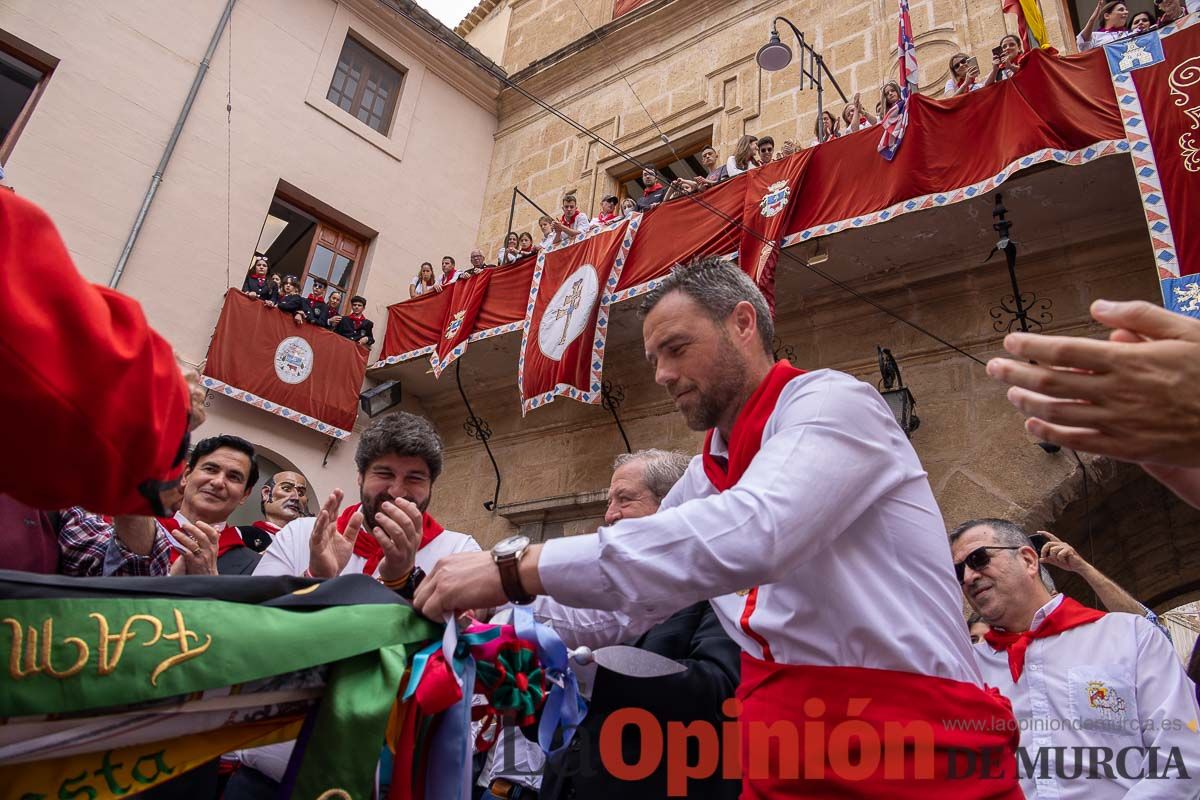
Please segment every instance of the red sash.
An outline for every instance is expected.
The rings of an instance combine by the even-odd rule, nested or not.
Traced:
[[[1086,607],[1069,597],[1064,597],[1056,609],[1048,615],[1036,630],[1016,633],[993,629],[984,635],[986,640],[996,651],[1007,651],[1010,670],[1014,683],[1018,682],[1023,670],[1027,649],[1033,640],[1057,635],[1070,629],[1094,622],[1105,616],[1105,612]]]
[[[714,431],[710,430],[706,435],[702,459],[705,474],[719,493],[729,489],[738,482],[760,449],[765,426],[777,403],[780,395],[787,383],[805,372],[794,367],[785,360],[776,363],[740,411],[731,430],[728,445],[728,463],[723,465],[710,452]],[[756,607],[758,590],[756,586],[748,592],[740,622],[741,629],[761,647],[764,660],[774,662],[767,640],[750,626],[750,619]]]
[[[362,571],[365,575],[373,575],[384,556],[383,550],[368,528],[368,523],[365,519],[363,525],[355,539],[353,553],[367,559]],[[424,512],[422,519],[422,537],[418,549],[422,549],[445,530],[428,512]],[[343,511],[337,521],[337,530],[343,534],[351,516],[360,509],[361,504],[354,504]]]
[[[1021,800],[1015,755],[1020,735],[1008,701],[996,691],[940,677],[870,668],[798,666],[764,662],[743,653],[737,697],[743,704],[740,720],[743,786],[742,800],[779,800],[786,797],[825,800]]]
[[[275,534],[279,532],[280,528],[266,520],[260,520],[253,523],[253,526],[262,530],[273,536]]]

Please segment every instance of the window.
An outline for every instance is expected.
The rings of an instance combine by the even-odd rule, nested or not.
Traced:
[[[660,181],[665,185],[678,178],[690,179],[708,174],[699,161],[699,154],[709,144],[705,142],[681,151],[681,157],[677,160],[672,154],[661,160],[653,160]],[[618,175],[619,193],[623,197],[629,197],[635,200],[640,199],[645,189],[640,168]]]
[[[365,47],[349,35],[345,41],[326,98],[379,133],[387,135],[401,89],[404,73]]]
[[[315,281],[319,279],[328,285],[327,294],[337,288],[347,299],[356,292],[365,245],[362,239],[320,219],[316,215],[289,201],[276,197],[273,201],[261,232],[255,255],[265,255],[269,261],[269,274],[294,275],[300,280],[301,293],[306,296],[311,292]]]
[[[0,163],[6,161],[43,88],[52,70],[52,66],[29,56],[7,43],[8,37],[4,37],[0,42]]]

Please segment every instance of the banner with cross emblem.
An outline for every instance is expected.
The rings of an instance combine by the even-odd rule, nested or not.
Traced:
[[[561,395],[587,403],[600,403],[601,379],[609,310],[635,232],[627,221],[618,228],[589,234],[587,238],[564,247],[548,249],[539,255],[532,279],[526,313],[518,376],[523,415]]]
[[[442,326],[441,335],[430,359],[434,375],[438,378],[451,363],[464,354],[482,308],[484,299],[491,282],[493,271],[489,269],[475,275],[454,281],[444,293],[449,295]]]

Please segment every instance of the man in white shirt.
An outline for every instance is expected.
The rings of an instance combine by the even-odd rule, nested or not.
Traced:
[[[410,600],[415,583],[444,556],[481,549],[472,536],[444,529],[427,511],[443,462],[443,443],[429,420],[402,410],[376,419],[361,432],[354,460],[359,472],[359,502],[341,510],[342,490],[333,490],[316,518],[298,518],[278,532],[253,573],[257,575],[306,575],[323,578],[358,572],[372,575]],[[240,752],[243,765],[229,785],[248,796],[273,796],[262,793],[261,786],[271,787],[283,777],[293,746],[290,742]]]
[[[1023,529],[1004,520],[984,519],[963,523],[950,534],[954,561],[967,601],[992,629],[974,649],[984,679],[1012,702],[1022,738],[1018,766],[1025,795],[1032,800],[1112,800],[1200,798],[1200,786],[1194,777],[1200,766],[1200,735],[1196,731],[1198,712],[1194,688],[1167,638],[1141,615],[1089,609],[1060,594],[1052,596],[1039,577],[1040,559]]]
[[[499,546],[492,554],[466,554],[443,560],[419,588],[414,603],[428,615],[501,603],[508,597],[544,593],[565,604],[617,610],[640,619],[662,619],[682,607],[709,597],[726,632],[743,648],[740,687],[744,798],[835,796],[846,798],[1017,798],[1012,713],[999,697],[984,691],[963,623],[941,515],[915,452],[877,391],[849,376],[825,370],[804,374],[771,356],[773,325],[763,296],[743,272],[717,258],[678,268],[643,300],[645,350],[657,382],[667,388],[691,429],[709,431],[704,450],[653,516],[618,522],[594,534],[558,539],[511,554]],[[954,781],[947,767],[949,748],[989,754],[993,762],[1013,765],[1008,777]],[[871,743],[847,749],[844,725],[870,729]],[[896,725],[921,733],[922,742],[905,750],[896,739]],[[804,769],[799,766],[800,727],[817,727],[819,735],[805,734]],[[981,727],[971,737],[952,729],[956,720]],[[847,757],[859,765],[865,752],[867,769],[846,770]],[[783,742],[764,742],[764,729],[784,736]]]

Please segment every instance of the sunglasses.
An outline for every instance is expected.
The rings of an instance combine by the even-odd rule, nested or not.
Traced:
[[[993,550],[1019,550],[1022,546],[982,546],[972,551],[961,561],[954,563],[956,576],[960,584],[964,581],[965,573],[965,568],[969,566],[973,570],[978,572],[987,567],[992,558],[988,551]]]
[[[950,67],[953,71],[963,66],[967,63],[967,59],[963,59],[958,61]]]

